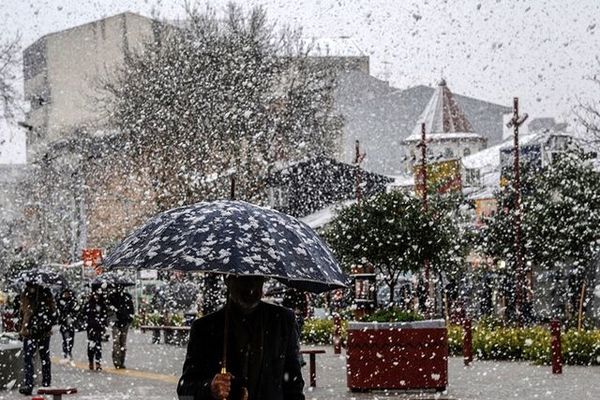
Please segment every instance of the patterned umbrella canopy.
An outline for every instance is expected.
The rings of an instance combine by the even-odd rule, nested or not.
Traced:
[[[67,287],[68,283],[61,274],[58,273],[46,268],[32,268],[32,269],[20,271],[12,280],[11,284],[14,288],[21,289],[28,283],[46,287],[57,286]]]
[[[170,210],[153,217],[118,245],[103,262],[104,268],[124,267],[140,269],[167,269],[240,275],[257,275],[275,278],[297,289],[318,292],[345,287],[346,278],[330,249],[310,227],[294,218],[276,211],[240,201],[217,201],[199,203]]]

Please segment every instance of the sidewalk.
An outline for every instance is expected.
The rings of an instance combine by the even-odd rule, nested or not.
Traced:
[[[520,362],[504,362],[476,361],[469,367],[463,367],[462,358],[453,357],[449,361],[449,385],[447,393],[424,392],[394,393],[389,392],[353,393],[346,389],[345,363],[344,355],[333,355],[333,347],[322,347],[328,353],[317,356],[317,388],[308,387],[308,366],[302,370],[307,384],[305,391],[307,400],[348,399],[426,399],[505,400],[512,398],[523,400],[600,400],[600,367],[564,367],[562,375],[552,375],[549,366],[539,367]],[[105,360],[103,372],[92,372],[87,370],[86,345],[85,335],[80,333],[76,337],[74,352],[76,363],[75,367],[60,365],[56,362],[60,356],[60,336],[56,333],[52,338],[53,386],[75,386],[80,390],[77,395],[64,396],[64,400],[133,400],[137,399],[154,400],[176,400],[175,388],[185,355],[185,347],[150,343],[151,335],[133,331],[128,339],[127,370],[114,370],[110,361],[112,342],[104,343],[103,348]],[[31,399],[13,391],[0,391],[0,400]]]

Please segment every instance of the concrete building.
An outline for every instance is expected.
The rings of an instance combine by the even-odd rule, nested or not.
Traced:
[[[24,87],[25,100],[29,102],[30,109],[26,116],[26,124],[29,129],[28,140],[28,154],[34,153],[39,146],[70,135],[79,129],[102,127],[105,117],[100,101],[102,95],[98,88],[101,80],[122,63],[128,51],[134,51],[156,35],[158,22],[130,12],[127,12],[86,24],[43,36],[23,51]]]
[[[422,124],[425,124],[427,144],[427,152],[429,161],[434,162],[460,159],[483,150],[486,146],[486,139],[481,135],[475,132],[470,122],[454,98],[445,81],[442,80],[418,120],[411,134],[404,141],[407,155],[406,166],[406,172],[411,172],[415,164],[419,163],[421,151],[418,147],[422,139]]]

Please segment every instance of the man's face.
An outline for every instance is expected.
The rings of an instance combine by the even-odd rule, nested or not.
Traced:
[[[251,310],[257,306],[262,298],[263,292],[264,277],[254,276],[249,276],[239,277],[231,276],[227,278],[226,283],[229,289],[229,295],[231,300],[244,310]]]

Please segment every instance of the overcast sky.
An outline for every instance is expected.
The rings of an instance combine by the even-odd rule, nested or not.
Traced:
[[[581,100],[599,100],[598,90],[587,78],[600,73],[600,0],[532,0],[528,1],[506,0],[424,0],[420,1],[382,0],[247,0],[239,3],[264,6],[272,20],[303,28],[306,37],[328,37],[351,36],[361,50],[371,56],[371,73],[399,88],[422,84],[433,85],[444,75],[452,92],[507,105],[511,104],[512,96],[520,96],[523,110],[533,116],[554,116],[563,120],[572,118],[570,111]],[[42,35],[129,10],[149,16],[155,8],[167,19],[183,16],[183,0],[60,0],[0,0],[0,19],[3,23],[1,32],[5,35],[20,31],[25,47]],[[212,0],[211,4],[221,10],[227,0]]]

